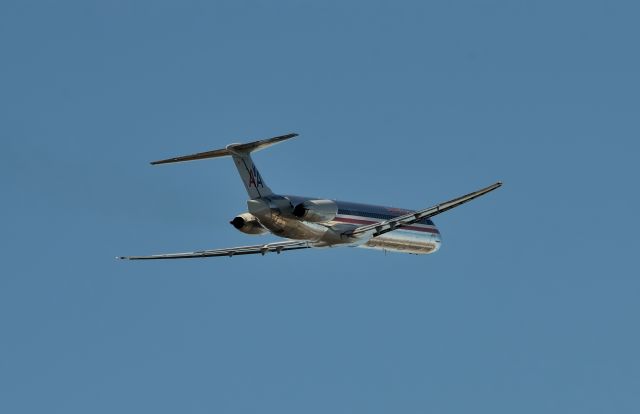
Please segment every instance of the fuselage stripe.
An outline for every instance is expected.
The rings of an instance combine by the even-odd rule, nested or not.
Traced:
[[[379,221],[366,220],[360,219],[356,219],[336,216],[333,221],[335,221],[353,224],[364,224],[362,225],[378,223]],[[440,234],[436,228],[426,227],[419,227],[411,225],[409,226],[403,226],[398,229],[409,230],[421,232],[426,232],[436,234]]]

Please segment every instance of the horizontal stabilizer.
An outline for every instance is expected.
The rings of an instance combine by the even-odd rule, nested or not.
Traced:
[[[235,153],[249,153],[255,151],[257,151],[285,140],[298,136],[298,134],[292,133],[285,135],[279,136],[242,144],[229,144],[226,148],[203,152],[161,160],[151,162],[151,165],[154,165],[190,161],[227,156],[231,156]]]

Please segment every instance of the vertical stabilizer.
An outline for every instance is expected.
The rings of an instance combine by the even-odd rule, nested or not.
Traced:
[[[232,157],[237,169],[244,184],[250,199],[256,199],[274,194],[268,186],[267,186],[255,164],[254,164],[249,152],[237,152],[233,150],[233,146],[231,145],[226,148],[232,153]]]

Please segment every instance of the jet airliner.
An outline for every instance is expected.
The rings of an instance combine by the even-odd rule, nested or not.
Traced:
[[[249,197],[247,202],[248,210],[229,221],[238,230],[249,235],[259,235],[269,233],[285,239],[284,241],[238,247],[180,253],[161,254],[146,256],[121,256],[120,259],[137,260],[197,258],[259,254],[304,249],[348,246],[414,254],[428,254],[436,252],[441,246],[440,233],[431,218],[499,188],[503,183],[498,182],[479,190],[419,211],[318,198],[276,194],[267,185],[251,157],[251,153],[292,138],[299,134],[291,134],[240,144],[230,144],[225,148],[151,162],[154,165],[189,161],[228,156],[232,157]]]

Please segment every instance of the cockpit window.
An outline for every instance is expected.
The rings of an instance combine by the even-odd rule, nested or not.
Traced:
[[[422,224],[434,226],[434,224],[432,220],[428,218],[424,218],[426,219],[422,219],[416,223]]]

